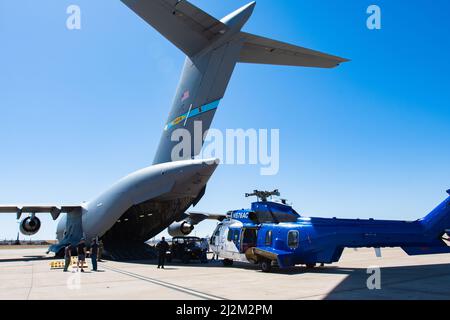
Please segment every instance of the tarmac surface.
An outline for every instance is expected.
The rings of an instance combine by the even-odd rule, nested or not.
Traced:
[[[373,249],[346,249],[339,263],[310,269],[300,266],[286,270],[277,270],[271,274],[263,273],[254,265],[235,263],[233,267],[224,267],[221,262],[216,261],[203,265],[194,261],[188,265],[172,263],[167,265],[165,270],[156,268],[155,261],[119,262],[106,261],[98,263],[100,272],[74,272],[70,269],[65,273],[60,269],[50,269],[50,263],[55,260],[45,253],[46,248],[0,249],[0,299],[34,300],[38,299],[63,300],[121,299],[146,300],[159,299],[163,300],[232,299],[238,300],[295,299],[348,299],[352,300],[369,299],[433,299],[450,299],[450,254],[409,257],[400,249],[382,249],[383,258],[376,257]],[[367,267],[380,266],[380,278],[381,290],[369,290],[367,286],[369,276]]]

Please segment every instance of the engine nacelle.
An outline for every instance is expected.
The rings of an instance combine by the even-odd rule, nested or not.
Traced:
[[[187,236],[188,235],[194,230],[194,226],[185,221],[180,221],[182,222],[175,222],[171,224],[168,228],[168,233],[173,237]]]
[[[20,232],[25,235],[30,236],[35,234],[39,231],[41,226],[41,222],[38,218],[34,216],[35,217],[29,216],[31,217],[24,218],[20,223]]]

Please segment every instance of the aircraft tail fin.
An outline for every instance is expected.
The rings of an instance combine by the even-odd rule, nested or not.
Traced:
[[[173,0],[120,0],[127,6],[165,37],[169,40],[189,57],[193,56],[204,48],[208,46],[215,37],[224,33],[228,28],[226,25],[203,11],[187,1]]]
[[[348,60],[242,32],[241,30],[252,14],[255,7],[255,2],[251,2],[219,20],[206,13],[185,0],[120,0],[187,55],[181,77],[153,164],[190,159],[199,155],[203,146],[206,132],[210,127],[220,101],[223,97],[237,62],[330,68]]]
[[[431,236],[435,236],[441,238],[444,234],[449,232],[450,226],[450,197],[449,197],[424,218],[420,220],[425,229],[425,233]],[[447,190],[447,192],[450,196],[450,190]]]

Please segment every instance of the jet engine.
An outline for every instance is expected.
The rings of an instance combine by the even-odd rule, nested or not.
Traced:
[[[187,236],[188,235],[193,231],[194,227],[194,226],[189,223],[185,221],[180,221],[182,222],[175,222],[171,224],[168,228],[168,233],[173,237]]]
[[[20,223],[20,232],[25,235],[30,236],[35,234],[39,231],[41,226],[41,222],[37,217],[33,216],[29,216],[29,217],[23,219]]]

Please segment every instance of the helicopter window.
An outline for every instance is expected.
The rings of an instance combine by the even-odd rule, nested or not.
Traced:
[[[213,234],[213,235],[210,240],[210,244],[215,244],[215,239],[220,236],[220,232],[222,228],[222,224],[219,224]]]
[[[228,230],[227,239],[228,241],[232,241],[233,237],[234,230],[230,229]]]
[[[240,231],[238,230],[234,230],[234,234],[233,241],[236,243],[239,241]]]
[[[230,229],[228,230],[227,239],[228,241],[232,241],[236,243],[240,242],[239,241],[240,235],[240,230],[236,229]]]
[[[292,249],[294,249],[298,247],[299,243],[299,232],[294,230],[292,230],[288,232],[288,247]]]
[[[265,240],[265,245],[267,246],[271,246],[272,242],[272,230],[268,230],[266,233]]]

